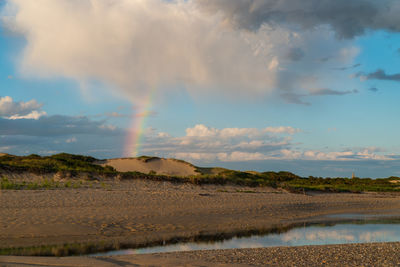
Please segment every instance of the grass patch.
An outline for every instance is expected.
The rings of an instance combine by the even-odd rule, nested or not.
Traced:
[[[398,177],[393,177],[376,179],[364,178],[365,179],[357,178],[330,178],[311,177],[307,178],[297,178],[286,182],[283,186],[285,188],[295,190],[300,189],[304,189],[312,191],[339,192],[351,192],[355,193],[362,192],[399,192],[400,188],[397,184],[391,181],[395,181],[400,180]]]
[[[55,154],[57,155],[43,157],[38,155],[33,154],[28,156],[18,156],[8,155],[0,157],[0,169],[19,172],[31,172],[37,174],[64,172],[69,175],[73,176],[79,173],[113,174],[116,173],[115,169],[110,166],[102,166],[95,163],[99,160],[92,157],[78,155],[74,155],[65,153]]]
[[[48,245],[29,247],[6,248],[0,249],[0,255],[25,256],[53,256],[60,257],[76,255],[84,255],[91,254],[99,252],[104,252],[112,250],[116,250],[120,249],[120,245],[116,244],[100,242],[101,243],[75,244],[53,245]]]
[[[53,180],[48,180],[46,179],[42,181],[38,182],[27,182],[23,181],[21,182],[11,181],[6,177],[2,177],[0,180],[0,189],[5,190],[32,190],[47,189],[51,189],[62,188],[63,184],[56,182]]]
[[[157,160],[161,158],[157,157],[145,156],[142,156],[135,158],[146,163],[151,161],[153,160]]]

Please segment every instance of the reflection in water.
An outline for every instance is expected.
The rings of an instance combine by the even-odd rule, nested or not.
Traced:
[[[291,246],[314,245],[337,244],[357,243],[378,242],[391,242],[400,241],[400,229],[399,224],[377,224],[338,224],[331,226],[310,226],[292,229],[284,233],[278,233],[261,236],[255,236],[240,238],[234,238],[224,241],[209,243],[205,242],[201,243],[188,243],[169,245],[138,249],[133,249],[108,252],[96,255],[113,255],[136,254],[143,254],[163,252],[188,251],[197,250],[223,249],[242,248],[256,248],[278,246]]]
[[[378,225],[374,224],[354,225],[339,224],[337,225],[325,228],[317,227],[310,227],[303,229],[294,229],[286,233],[282,234],[281,240],[284,245],[296,246],[301,245],[310,245],[333,244],[358,243],[377,242],[387,242],[400,240],[400,232],[399,225],[393,224],[386,224]]]

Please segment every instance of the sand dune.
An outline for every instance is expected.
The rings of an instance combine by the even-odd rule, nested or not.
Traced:
[[[181,176],[185,176],[198,175],[197,167],[187,162],[182,161],[174,159],[168,159],[153,157],[141,157],[137,158],[121,158],[105,160],[99,163],[104,166],[107,165],[114,167],[118,171],[122,172],[135,171],[148,174],[146,173],[154,172],[157,174],[168,175]]]

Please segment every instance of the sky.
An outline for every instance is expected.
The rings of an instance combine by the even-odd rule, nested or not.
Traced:
[[[395,0],[302,0],[0,0],[0,152],[21,155],[37,154],[50,155],[63,152],[93,156],[99,158],[130,157],[144,155],[183,159],[201,166],[221,166],[239,170],[290,171],[303,176],[348,177],[354,172],[359,177],[377,177],[400,176],[399,114],[400,50],[400,3]]]

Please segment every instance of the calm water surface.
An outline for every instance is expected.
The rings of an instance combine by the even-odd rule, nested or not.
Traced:
[[[166,252],[188,251],[201,250],[225,249],[240,248],[256,248],[280,246],[326,245],[331,244],[365,243],[374,242],[391,242],[400,241],[400,219],[394,219],[382,218],[378,219],[369,217],[364,220],[358,221],[354,223],[340,223],[328,226],[323,224],[308,226],[294,228],[284,233],[277,233],[260,236],[254,236],[238,238],[234,238],[227,240],[214,242],[184,243],[137,249],[120,250],[97,254],[94,256],[137,254],[142,254]]]

